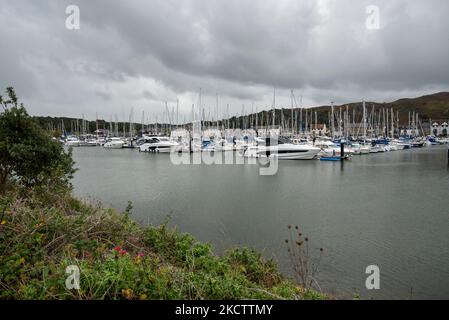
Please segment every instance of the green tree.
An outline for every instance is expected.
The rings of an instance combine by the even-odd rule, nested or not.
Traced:
[[[3,108],[0,118],[0,192],[4,191],[8,181],[14,181],[22,186],[31,187],[38,185],[52,188],[62,188],[67,190],[71,188],[70,181],[75,170],[73,168],[74,163],[71,156],[71,151],[66,152],[58,141],[51,138],[27,112],[23,105],[18,103],[17,97],[13,88],[9,87],[6,91],[7,97],[0,96],[0,103]]]

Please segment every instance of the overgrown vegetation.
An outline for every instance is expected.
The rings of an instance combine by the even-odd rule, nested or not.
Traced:
[[[22,197],[18,191],[10,192],[0,198],[0,204],[2,209],[0,229],[0,298],[5,299],[245,299],[321,299],[326,297],[311,290],[305,290],[281,275],[273,261],[263,259],[260,254],[250,249],[233,249],[220,256],[214,254],[210,245],[198,242],[190,235],[181,233],[165,224],[159,227],[143,227],[131,220],[129,212],[120,214],[99,204],[89,205],[67,195],[50,200],[30,189],[27,197]],[[80,267],[80,290],[70,290],[65,287],[66,269],[70,264]]]
[[[73,162],[70,154],[66,152],[37,126],[33,119],[28,116],[24,107],[18,104],[14,91],[9,87],[8,92],[9,100],[0,100],[5,109],[0,116],[0,139],[2,186],[0,193],[0,299],[322,299],[327,297],[314,291],[303,288],[280,274],[275,263],[265,259],[256,251],[246,248],[230,250],[221,256],[214,254],[210,245],[196,241],[191,235],[181,233],[165,224],[158,227],[143,227],[131,219],[132,203],[128,204],[125,212],[120,213],[100,205],[85,203],[71,196],[70,178],[73,173]],[[67,278],[66,269],[70,265],[80,269],[79,289],[69,289],[66,285]]]

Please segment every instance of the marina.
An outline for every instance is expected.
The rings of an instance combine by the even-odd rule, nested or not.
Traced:
[[[140,125],[132,121],[133,110],[131,110],[128,123],[121,124],[110,121],[108,127],[105,121],[101,129],[97,115],[94,132],[88,132],[89,124],[82,117],[80,126],[77,119],[71,122],[71,131],[67,131],[63,121],[56,126],[52,121],[48,129],[54,133],[58,132],[62,133],[60,140],[66,147],[101,146],[110,149],[135,148],[142,152],[163,153],[226,152],[233,151],[246,158],[258,158],[263,157],[290,160],[306,160],[321,159],[331,161],[338,157],[346,160],[355,155],[364,155],[394,151],[400,151],[411,148],[420,148],[425,146],[449,144],[449,137],[446,129],[438,131],[430,118],[428,121],[429,127],[425,129],[418,112],[408,112],[408,123],[401,122],[399,114],[393,108],[377,107],[373,105],[369,112],[365,101],[361,101],[361,109],[353,105],[350,111],[348,105],[336,108],[332,102],[329,110],[320,110],[320,116],[327,124],[318,124],[318,112],[313,108],[298,107],[293,90],[291,92],[291,108],[276,109],[274,101],[271,110],[247,114],[244,108],[240,117],[229,118],[229,111],[219,120],[217,101],[215,119],[212,115],[205,116],[205,107],[201,105],[201,89],[198,106],[192,105],[191,121],[180,124],[178,112],[173,107],[171,113],[167,103],[161,118],[169,122],[145,122],[144,112]]]

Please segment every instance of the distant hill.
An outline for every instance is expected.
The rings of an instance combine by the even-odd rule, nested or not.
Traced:
[[[393,108],[395,115],[398,111],[401,125],[408,123],[408,113],[418,112],[421,122],[428,122],[430,119],[435,120],[449,120],[449,92],[440,92],[438,93],[432,94],[414,98],[404,98],[391,102],[384,103],[374,102],[365,102],[366,107],[368,112],[371,112],[373,105],[375,112],[382,108],[389,109]],[[351,115],[354,108],[356,111],[356,117],[360,117],[362,110],[362,101],[333,106],[336,113],[341,107],[345,111],[347,105]],[[321,106],[312,109],[322,115],[317,117],[327,121],[327,115],[324,115],[330,111],[330,106]]]
[[[449,92],[441,92],[430,95],[409,99],[400,99],[396,101],[389,103],[389,107],[392,107],[397,110],[401,113],[405,113],[409,111],[414,111],[419,113],[423,120],[433,119],[436,120],[449,120]]]

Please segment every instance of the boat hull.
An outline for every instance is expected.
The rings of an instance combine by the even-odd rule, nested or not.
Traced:
[[[123,146],[123,144],[118,144],[120,143],[113,144],[105,143],[103,146],[104,148],[109,149],[121,149]]]
[[[320,161],[340,161],[344,160],[340,157],[329,157],[325,156],[327,157],[322,157],[321,156]]]
[[[281,160],[311,160],[316,159],[321,149],[314,147],[300,146],[280,145],[277,147],[251,147],[245,150],[243,154],[245,157],[268,158],[275,158]]]

